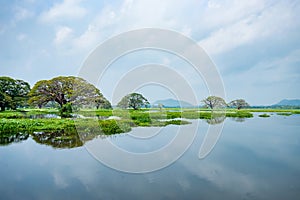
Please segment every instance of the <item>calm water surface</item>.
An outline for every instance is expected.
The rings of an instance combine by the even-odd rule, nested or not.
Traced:
[[[268,118],[260,118],[256,117],[240,122],[229,118],[225,120],[225,125],[221,137],[212,152],[205,159],[199,160],[198,155],[200,146],[203,141],[208,125],[205,121],[200,121],[198,130],[195,140],[183,156],[171,165],[158,171],[142,174],[133,174],[120,172],[105,166],[91,156],[84,146],[70,149],[56,149],[50,146],[36,143],[31,137],[26,138],[21,142],[0,146],[0,199],[128,199],[296,199],[300,199],[300,115],[280,116],[275,114]],[[135,152],[148,152],[162,147],[172,139],[176,133],[178,126],[168,126],[149,139],[138,139],[128,134],[123,134],[108,138],[114,143],[122,148]],[[135,128],[132,133],[142,135],[146,131],[160,129],[158,128]]]

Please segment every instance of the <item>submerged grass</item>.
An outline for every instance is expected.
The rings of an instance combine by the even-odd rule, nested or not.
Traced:
[[[290,113],[283,112],[281,113],[277,113],[277,115],[289,116],[293,114],[289,112]]]
[[[259,117],[266,117],[264,118],[269,117],[271,116],[265,113],[264,114],[260,114]]]

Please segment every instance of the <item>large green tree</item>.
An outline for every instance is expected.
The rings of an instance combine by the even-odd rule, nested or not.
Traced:
[[[149,106],[149,103],[147,99],[140,94],[138,93],[132,93],[123,97],[120,102],[119,102],[117,106],[121,108],[134,108],[132,109],[136,110],[142,107],[146,107]]]
[[[201,101],[208,107],[212,109],[220,107],[222,107],[226,106],[226,103],[224,99],[220,97],[214,96],[210,96],[205,99]]]
[[[72,76],[62,76],[47,80],[42,80],[36,83],[30,92],[30,96],[29,103],[33,105],[36,105],[40,107],[45,104],[49,102],[55,102],[59,104],[62,109],[66,104],[70,105],[79,106],[87,105],[92,106],[90,105],[100,106],[100,99],[102,103],[103,102],[107,101],[101,93],[98,88],[81,78]]]
[[[18,107],[24,106],[26,104],[28,96],[27,96],[30,90],[30,84],[22,80],[15,79],[8,77],[0,77],[0,103],[1,111],[4,111],[6,107],[7,108],[15,109]]]
[[[244,108],[245,107],[249,107],[249,104],[243,99],[238,99],[231,101],[229,104],[229,106],[236,107],[238,109]]]

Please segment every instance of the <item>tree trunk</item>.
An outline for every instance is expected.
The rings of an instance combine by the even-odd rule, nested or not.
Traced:
[[[1,111],[5,111],[5,106],[3,105],[1,105]]]

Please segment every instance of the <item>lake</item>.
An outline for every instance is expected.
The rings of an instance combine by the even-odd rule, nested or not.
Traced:
[[[0,199],[99,199],[236,199],[300,199],[300,115],[282,116],[273,114],[268,118],[259,118],[256,113],[253,119],[237,120],[229,118],[225,119],[223,131],[211,152],[204,159],[199,159],[199,150],[209,126],[204,120],[192,120],[192,124],[180,126],[172,125],[165,127],[139,127],[126,134],[115,135],[107,138],[96,138],[86,143],[86,145],[73,148],[55,148],[46,144],[38,143],[30,136],[21,137],[14,142],[0,146]],[[154,152],[172,141],[179,129],[185,131],[188,138],[188,130],[197,123],[198,128],[194,139],[188,149],[171,164],[161,169],[146,173],[127,173],[113,169],[98,161],[93,153],[93,145],[108,140],[115,145],[130,152],[141,153]],[[120,166],[129,166],[138,168],[137,164],[143,165],[145,163],[127,162],[125,158],[118,157],[107,149],[101,147],[105,155],[109,157]],[[165,158],[166,155],[160,155],[153,162]],[[181,142],[188,144],[190,143],[183,138]]]

